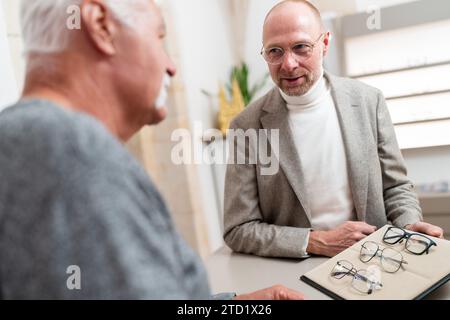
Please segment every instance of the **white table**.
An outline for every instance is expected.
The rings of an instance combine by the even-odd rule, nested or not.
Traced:
[[[228,292],[247,293],[278,284],[297,290],[306,295],[307,299],[319,300],[330,299],[329,297],[300,280],[299,279],[301,275],[314,268],[327,260],[327,258],[315,257],[303,260],[295,259],[284,259],[264,258],[250,255],[246,255],[234,253],[227,247],[223,247],[208,258],[206,264],[213,293]],[[427,299],[440,300],[445,299],[450,300],[450,282],[447,283],[426,297]]]

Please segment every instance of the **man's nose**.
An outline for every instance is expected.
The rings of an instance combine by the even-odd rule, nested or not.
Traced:
[[[298,67],[298,63],[297,58],[294,53],[288,51],[284,53],[282,64],[282,69],[289,71],[294,69]]]

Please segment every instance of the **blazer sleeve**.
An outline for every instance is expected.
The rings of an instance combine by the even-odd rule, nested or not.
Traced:
[[[245,150],[239,149],[243,147],[237,145],[237,141],[231,141],[228,146],[233,148],[236,153],[245,152],[245,164],[234,163],[233,158],[233,151],[230,154],[225,181],[224,210],[224,239],[228,246],[234,251],[261,256],[272,257],[303,258],[309,257],[306,252],[306,248],[308,243],[310,229],[274,225],[265,222],[260,208],[257,181],[256,165],[250,163],[248,156],[249,145],[245,145]],[[241,129],[242,126],[237,125],[235,120],[231,125],[229,129]]]
[[[386,105],[385,99],[382,93],[378,91],[377,120],[378,144],[378,151],[380,164],[382,173],[384,202],[388,221],[392,222],[395,226],[404,227],[409,224],[413,224],[423,219],[421,210],[417,196],[413,190],[414,186],[412,182],[408,179],[406,166],[397,141],[393,124]]]

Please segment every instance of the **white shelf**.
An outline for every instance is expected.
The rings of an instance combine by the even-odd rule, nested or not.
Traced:
[[[360,76],[366,74],[379,74],[391,70],[398,70],[416,68],[423,65],[432,65],[444,62],[450,60],[449,54],[450,46],[450,42],[441,40],[447,37],[450,32],[450,20],[445,20],[425,24],[415,25],[398,29],[369,34],[362,36],[347,38],[345,43],[346,51],[346,59],[347,71],[350,76]],[[425,43],[434,45],[424,45],[424,41],[418,41],[418,39],[426,39]]]
[[[450,199],[450,192],[446,193],[418,193],[419,199]],[[450,212],[450,208],[449,206],[449,210]]]
[[[346,70],[348,75],[377,88],[383,92],[393,121],[400,148],[404,150],[446,146],[450,145],[450,42],[441,41],[450,31],[450,19],[439,20],[413,24],[383,31],[344,38]],[[426,43],[432,43],[437,46],[429,46],[416,39],[427,39]]]
[[[434,147],[450,145],[450,120],[439,120],[437,121],[415,123],[395,126],[395,129],[399,145],[402,150],[423,148],[428,147]]]

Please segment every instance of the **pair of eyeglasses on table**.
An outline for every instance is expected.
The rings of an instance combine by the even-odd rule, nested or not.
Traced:
[[[382,284],[377,278],[376,274],[372,273],[367,270],[358,270],[354,267],[352,263],[346,260],[339,260],[333,268],[330,275],[336,279],[341,279],[347,276],[353,277],[352,278],[351,286],[359,292],[365,294],[373,294],[374,290],[378,290],[382,288]]]
[[[386,231],[383,237],[383,242],[390,245],[400,244],[405,242],[405,249],[410,253],[417,255],[428,254],[432,246],[437,246],[436,242],[426,236],[422,234],[413,232],[409,232],[403,229],[396,227],[389,227]]]
[[[404,265],[408,263],[400,252],[391,248],[387,247],[381,248],[376,242],[370,241],[366,241],[361,247],[359,259],[364,263],[368,263],[375,257],[380,258],[381,265],[384,271],[389,273],[393,273],[397,272],[400,268],[404,268]]]

